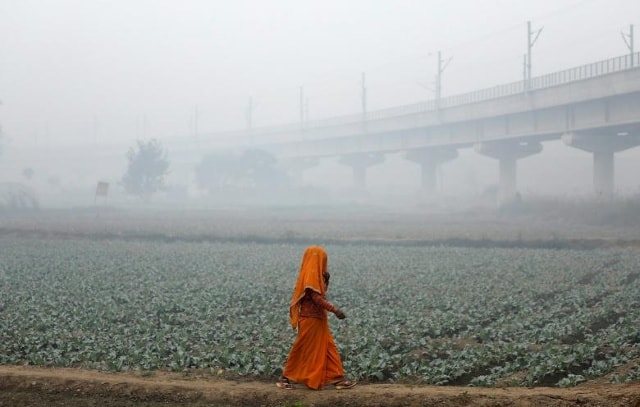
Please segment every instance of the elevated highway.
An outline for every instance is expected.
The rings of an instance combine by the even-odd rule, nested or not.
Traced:
[[[353,168],[355,187],[365,188],[366,170],[369,166],[382,163],[386,153],[404,152],[406,158],[422,166],[422,187],[427,190],[435,189],[437,167],[442,163],[456,158],[458,149],[468,148],[499,161],[501,197],[508,202],[517,192],[517,160],[541,152],[545,141],[562,139],[566,145],[593,153],[595,194],[609,196],[614,192],[614,156],[617,152],[640,145],[640,52],[564,70],[522,81],[416,104],[316,121],[253,129],[236,133],[233,137],[249,140],[252,145],[267,149],[299,171],[314,165],[321,157],[339,156],[340,162]]]
[[[335,158],[353,170],[353,183],[356,188],[366,188],[368,168],[377,164],[383,172],[387,154],[400,155],[421,167],[421,187],[428,193],[435,192],[437,171],[440,165],[450,161],[453,166],[460,150],[467,149],[496,160],[499,168],[499,182],[502,201],[508,201],[517,196],[517,160],[544,152],[543,143],[560,139],[567,147],[584,150],[593,156],[593,182],[595,194],[610,197],[615,189],[615,153],[640,145],[640,52],[564,70],[533,78],[529,82],[521,81],[420,103],[357,114],[269,127],[177,138],[166,140],[173,175],[179,185],[191,185],[195,167],[207,152],[243,146],[262,148],[272,152],[295,173],[299,174],[326,158]],[[25,168],[37,165],[37,172],[48,178],[74,179],[78,183],[93,183],[96,178],[117,183],[126,165],[125,155],[129,146],[100,144],[64,146],[6,146],[0,165],[0,173],[17,175],[5,180],[15,180]]]

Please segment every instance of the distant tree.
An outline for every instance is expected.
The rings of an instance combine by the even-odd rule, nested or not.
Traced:
[[[123,177],[122,182],[126,192],[130,194],[139,196],[147,201],[154,193],[164,189],[164,178],[168,172],[170,164],[167,153],[164,149],[159,141],[155,139],[146,141],[137,140],[137,148],[130,148],[127,154],[128,164],[127,171]]]
[[[248,178],[255,187],[270,187],[283,186],[288,183],[288,178],[285,172],[277,167],[277,160],[275,156],[265,150],[257,149],[247,149],[240,157],[240,167],[243,168],[245,177]]]
[[[23,185],[18,183],[0,183],[0,210],[5,209],[17,210],[30,209],[38,209],[39,205],[38,201],[34,193],[30,189]]]
[[[195,170],[197,185],[201,188],[211,191],[227,186],[232,186],[246,188],[266,188],[287,185],[287,177],[285,173],[277,167],[277,159],[269,152],[258,149],[249,149],[239,155],[230,153],[212,153],[204,157]]]
[[[26,167],[28,168],[24,168],[22,172],[22,175],[29,180],[31,180],[33,177],[35,173],[35,171],[30,167]]]
[[[211,191],[230,185],[237,185],[241,174],[237,157],[231,153],[223,153],[218,152],[207,154],[195,168],[196,182],[199,187],[206,190]]]
[[[48,184],[53,187],[60,187],[61,185],[61,181],[59,177],[54,175],[53,175],[47,178],[47,180]]]

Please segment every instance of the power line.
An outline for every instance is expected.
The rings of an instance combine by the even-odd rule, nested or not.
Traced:
[[[516,23],[497,30],[489,32],[483,35],[475,36],[471,39],[462,42],[456,43],[448,47],[443,48],[444,51],[450,51],[483,42],[490,39],[495,36],[505,34],[509,32],[521,29],[521,23]],[[542,14],[535,16],[530,20],[541,21],[553,17],[558,16],[590,2],[597,1],[595,0],[581,0],[564,7]]]

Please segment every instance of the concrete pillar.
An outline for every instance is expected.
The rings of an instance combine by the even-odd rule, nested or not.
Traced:
[[[499,174],[501,197],[501,202],[508,202],[517,195],[517,159],[513,156],[504,156],[499,158]]]
[[[431,193],[435,192],[437,188],[437,171],[440,165],[443,163],[457,158],[458,154],[457,150],[454,148],[440,147],[432,147],[430,148],[426,148],[410,150],[405,154],[405,158],[418,164],[421,166],[421,186],[424,191]]]
[[[593,158],[594,170],[593,174],[594,190],[597,196],[608,197],[613,196],[614,188],[614,151],[595,151],[593,154]]]
[[[499,160],[500,195],[498,200],[502,204],[506,204],[514,201],[517,197],[517,160],[538,153],[542,151],[542,146],[540,142],[521,142],[513,140],[506,140],[502,141],[497,141],[477,143],[474,147],[475,151],[483,155]]]
[[[294,185],[298,186],[302,185],[303,181],[303,174],[305,170],[315,167],[319,164],[319,159],[312,157],[295,157],[283,161],[283,166],[287,171],[292,180]]]
[[[354,187],[357,189],[365,189],[366,185],[366,165],[352,165],[353,175]]]
[[[356,153],[340,156],[339,163],[352,167],[353,172],[354,186],[357,189],[364,190],[366,186],[366,171],[368,167],[384,162],[384,155],[380,153]]]
[[[626,132],[621,132],[611,136],[607,135],[588,133],[584,133],[567,133],[562,136],[563,142],[567,145],[589,152],[593,153],[593,173],[594,191],[596,196],[608,198],[612,197],[614,192],[614,181],[615,153],[621,151],[640,145],[640,134],[632,135]]]

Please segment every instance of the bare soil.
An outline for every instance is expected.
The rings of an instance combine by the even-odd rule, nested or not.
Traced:
[[[281,390],[271,382],[232,380],[223,377],[190,375],[156,372],[144,374],[136,373],[106,373],[78,369],[54,368],[38,368],[15,366],[0,366],[0,406],[197,406],[229,407],[244,406],[282,407],[399,406],[407,407],[428,406],[452,407],[469,406],[516,406],[521,407],[578,406],[621,406],[640,407],[640,384],[615,385],[592,382],[572,388],[516,388],[512,387],[494,388],[450,387],[392,384],[361,384],[350,390],[336,390],[330,387],[318,392],[301,387],[291,390]]]

